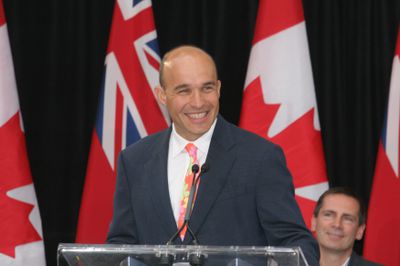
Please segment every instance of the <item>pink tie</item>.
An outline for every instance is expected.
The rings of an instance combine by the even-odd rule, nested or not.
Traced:
[[[188,143],[185,147],[190,159],[189,165],[185,176],[185,180],[184,185],[182,190],[182,194],[180,204],[180,209],[178,221],[178,228],[180,228],[184,222],[184,219],[187,207],[189,195],[190,193],[190,189],[192,185],[193,178],[192,167],[194,164],[198,164],[197,151],[197,147],[192,143]],[[180,238],[183,240],[187,229],[187,225],[181,230],[180,234]]]

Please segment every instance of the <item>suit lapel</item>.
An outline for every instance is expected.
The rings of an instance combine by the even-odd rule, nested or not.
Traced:
[[[172,236],[176,232],[177,228],[171,205],[168,186],[167,168],[169,139],[171,128],[162,133],[159,139],[155,142],[154,155],[145,165],[145,172],[144,174],[148,175],[153,193],[150,195],[154,211],[159,217],[159,219],[162,223],[167,234]]]
[[[206,219],[208,214],[220,193],[226,182],[229,175],[229,172],[235,160],[235,155],[228,151],[234,146],[234,141],[230,132],[228,123],[220,116],[219,117],[213,135],[208,153],[206,162],[209,166],[209,171],[202,176],[199,185],[197,197],[190,221],[190,226],[196,235],[201,226]],[[190,240],[187,232],[184,243]]]

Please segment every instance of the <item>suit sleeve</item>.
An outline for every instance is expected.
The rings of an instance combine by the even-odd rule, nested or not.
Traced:
[[[294,197],[294,189],[291,176],[287,168],[284,156],[282,151],[278,146],[274,146],[273,149],[266,152],[259,168],[259,177],[257,189],[257,209],[260,221],[269,243],[274,246],[282,246],[291,247],[300,246],[310,266],[311,265],[319,265],[319,250],[318,245],[312,234],[307,228],[304,223],[300,210]]]
[[[112,221],[110,227],[107,238],[107,243],[124,244],[137,244],[138,240],[137,239],[136,228],[134,216],[134,211],[131,204],[131,197],[129,187],[129,183],[126,171],[124,159],[124,154],[122,151],[118,160],[116,186],[114,198],[114,209]]]

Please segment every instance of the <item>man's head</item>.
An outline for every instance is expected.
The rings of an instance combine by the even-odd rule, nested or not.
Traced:
[[[360,199],[352,192],[346,188],[341,188],[331,188],[321,195],[318,201],[312,218],[311,229],[315,234],[320,246],[321,252],[327,252],[339,254],[342,253],[351,254],[355,239],[360,240],[363,235],[365,227],[365,209]]]
[[[205,51],[193,46],[180,46],[165,54],[161,63],[160,72],[160,85],[156,89],[156,93],[160,102],[166,106],[176,129],[177,133],[189,141],[194,141],[208,131],[213,123],[219,111],[219,101],[221,84],[218,78],[215,64],[212,58]]]

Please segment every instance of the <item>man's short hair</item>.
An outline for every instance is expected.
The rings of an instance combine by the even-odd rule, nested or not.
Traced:
[[[359,225],[365,224],[366,216],[366,211],[365,206],[362,201],[360,197],[353,192],[350,188],[344,187],[334,187],[329,189],[322,194],[318,200],[315,208],[313,213],[314,217],[317,217],[321,208],[322,208],[323,202],[326,196],[331,195],[337,195],[339,194],[344,195],[350,197],[354,199],[358,202],[359,208]]]

